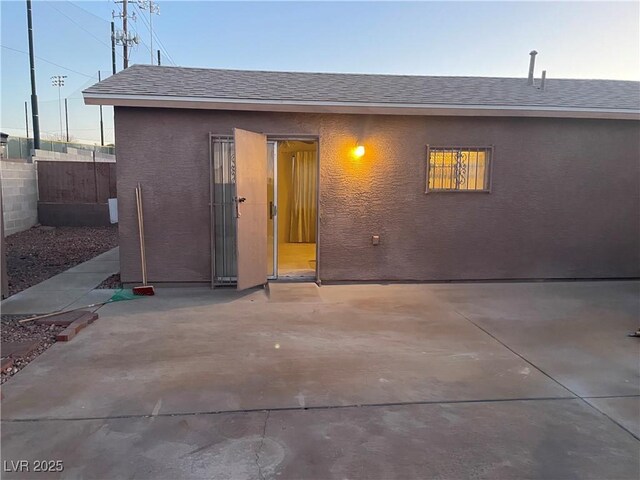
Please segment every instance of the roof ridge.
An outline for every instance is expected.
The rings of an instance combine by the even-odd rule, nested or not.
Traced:
[[[404,74],[385,73],[357,72],[332,72],[310,71],[272,70],[263,70],[259,69],[255,70],[227,68],[199,67],[191,67],[167,65],[133,64],[128,69],[140,68],[153,69],[174,69],[211,72],[248,73],[282,74],[336,76],[355,76],[378,77],[409,78],[454,79],[484,79],[507,80],[522,80],[526,81],[528,77],[500,76],[447,75]],[[606,82],[637,83],[640,89],[640,80],[603,79],[595,78],[567,78],[551,77],[547,76],[545,81],[565,81]],[[125,70],[117,73],[125,72]]]

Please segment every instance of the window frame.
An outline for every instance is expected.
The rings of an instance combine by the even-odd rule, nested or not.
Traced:
[[[476,145],[472,146],[458,146],[438,145],[436,146],[428,144],[426,146],[426,163],[425,194],[434,193],[492,193],[493,166],[494,162],[495,147],[493,144],[480,146]],[[485,168],[488,168],[488,172],[486,188],[480,189],[447,189],[429,188],[429,182],[431,166],[430,155],[433,150],[467,150],[471,151],[476,150],[480,150],[488,152],[489,158]]]

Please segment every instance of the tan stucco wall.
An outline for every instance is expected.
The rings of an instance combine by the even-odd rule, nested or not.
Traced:
[[[139,257],[133,188],[140,180],[144,193],[149,280],[153,282],[201,282],[210,280],[208,156],[208,133],[231,134],[233,126],[274,135],[315,135],[319,136],[320,174],[320,247],[319,268],[321,280],[419,280],[640,277],[640,133],[638,121],[549,119],[373,116],[146,109],[117,107],[116,112],[120,238],[123,281],[132,282],[140,279]],[[425,195],[426,145],[495,145],[492,193],[446,193]],[[348,152],[358,142],[364,144],[368,153],[358,162]],[[380,246],[370,245],[373,233],[381,236]]]

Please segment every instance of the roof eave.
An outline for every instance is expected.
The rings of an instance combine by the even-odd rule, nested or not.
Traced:
[[[640,120],[640,110],[535,106],[465,105],[369,103],[359,102],[315,102],[271,100],[237,99],[194,97],[129,95],[83,92],[86,105],[107,105],[127,107],[198,109],[278,112],[356,114],[411,115],[519,117],[582,118]]]

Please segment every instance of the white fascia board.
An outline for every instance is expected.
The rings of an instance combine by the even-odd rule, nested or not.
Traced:
[[[640,120],[640,110],[535,106],[525,106],[429,104],[403,104],[352,102],[317,102],[286,100],[267,100],[166,96],[84,93],[85,103],[89,105],[106,105],[136,107],[208,109],[217,110],[265,111],[282,112],[331,113],[354,114],[478,116],[594,118]]]

